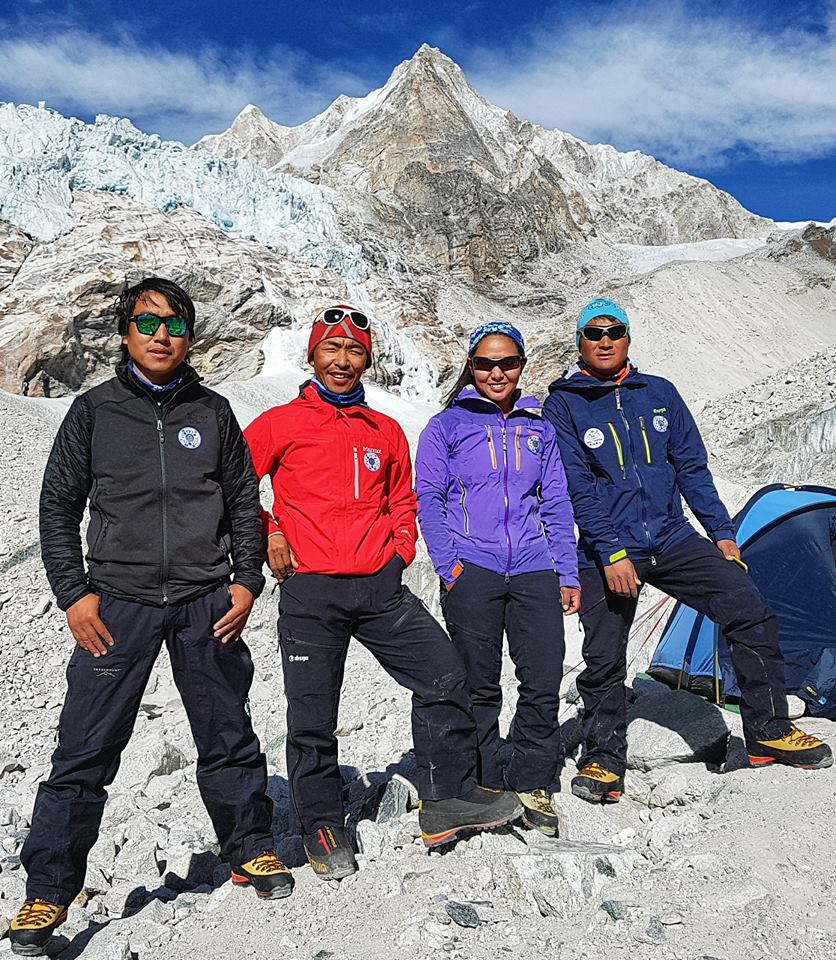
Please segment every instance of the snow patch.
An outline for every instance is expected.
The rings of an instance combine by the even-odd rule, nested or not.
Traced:
[[[683,244],[655,245],[645,245],[616,243],[612,246],[627,258],[632,271],[639,274],[648,273],[663,265],[678,262],[719,262],[731,260],[750,253],[766,245],[766,236],[750,238],[721,238]]]

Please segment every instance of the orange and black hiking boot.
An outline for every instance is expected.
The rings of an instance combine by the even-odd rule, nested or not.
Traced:
[[[783,737],[774,740],[754,741],[747,741],[748,760],[752,766],[762,766],[775,762],[806,769],[817,769],[831,766],[833,762],[832,752],[829,746],[816,737],[807,734],[792,725],[790,731]]]
[[[40,899],[27,899],[10,924],[9,930],[12,952],[17,955],[30,956],[41,956],[53,932],[67,919],[67,906],[59,905]]]
[[[274,850],[269,849],[241,865],[231,865],[231,880],[234,885],[243,886],[249,885],[254,888],[258,897],[265,899],[279,899],[289,896],[293,890],[294,882],[290,871],[279,859]]]
[[[463,797],[438,800],[420,800],[419,821],[425,846],[430,847],[452,840],[460,830],[469,829],[479,830],[499,827],[520,816],[524,808],[514,793],[477,786]]]
[[[324,880],[338,880],[346,878],[356,872],[357,866],[353,850],[342,827],[325,825],[313,833],[304,835],[303,840],[304,847],[309,863],[318,877]]]
[[[624,787],[624,778],[610,771],[593,761],[584,766],[572,780],[571,785],[572,794],[591,803],[616,803],[620,800]]]

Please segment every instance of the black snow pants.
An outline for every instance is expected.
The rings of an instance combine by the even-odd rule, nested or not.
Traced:
[[[248,715],[248,697],[254,666],[244,641],[224,645],[213,637],[212,627],[230,608],[229,590],[223,585],[212,592],[185,603],[154,607],[103,595],[99,613],[115,642],[100,659],[77,646],[67,668],[68,689],[59,724],[58,746],[52,757],[52,773],[40,786],[33,811],[31,829],[20,858],[28,874],[27,896],[69,905],[83,887],[88,854],[97,838],[109,786],[118,771],[121,755],[129,741],[152,667],[165,641],[170,656],[174,678],[184,704],[198,752],[196,780],[218,838],[223,859],[243,863],[272,847],[272,802],[267,795],[266,761]]]
[[[344,825],[342,784],[338,763],[336,731],[340,693],[350,637],[355,636],[397,682],[412,691],[412,733],[418,768],[418,788],[421,799],[441,799],[461,796],[475,787],[476,741],[464,666],[450,639],[416,596],[402,585],[403,562],[398,555],[378,572],[364,577],[297,573],[282,584],[278,624],[288,711],[287,763],[290,795],[304,834],[309,834],[326,825]]]
[[[714,620],[723,630],[741,692],[741,713],[746,740],[779,738],[789,732],[783,658],[779,648],[777,619],[748,575],[737,563],[726,560],[714,544],[696,534],[655,556],[655,566],[648,560],[633,561],[640,580],[661,590]],[[583,728],[585,748],[579,767],[593,761],[621,776],[625,772],[627,751],[625,681],[627,673],[627,643],[638,599],[618,596],[608,591],[602,571],[597,568],[581,569],[582,603],[580,617],[584,630],[583,654],[585,668],[576,682],[584,703]]]
[[[559,775],[562,753],[558,719],[560,688],[565,651],[562,603],[558,576],[550,570],[519,574],[508,578],[468,562],[449,592],[442,586],[442,607],[449,634],[465,660],[478,739],[478,780],[481,786],[519,791],[550,787]],[[501,679],[503,634],[507,634],[509,651],[518,681],[518,699],[509,737],[511,752],[504,770],[500,760],[499,718],[502,702]]]

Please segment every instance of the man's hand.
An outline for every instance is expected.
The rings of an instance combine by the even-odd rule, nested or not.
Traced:
[[[274,533],[268,537],[267,546],[267,562],[276,580],[280,583],[292,575],[298,566],[295,556],[285,536],[280,533]]]
[[[562,603],[564,614],[568,616],[579,612],[581,603],[581,591],[579,587],[561,586],[561,591]]]
[[[741,553],[735,541],[728,539],[716,541],[716,545],[723,555],[725,559],[732,560],[741,561]]]
[[[66,612],[67,622],[71,632],[78,645],[89,652],[96,658],[106,655],[108,646],[113,646],[114,640],[99,615],[100,598],[94,594],[87,594],[68,608]]]
[[[238,640],[244,630],[255,600],[254,596],[248,589],[241,585],[233,583],[228,587],[232,600],[232,608],[213,626],[214,636],[223,644]]]
[[[641,584],[633,564],[628,557],[603,567],[607,586],[610,591],[619,596],[636,598]]]

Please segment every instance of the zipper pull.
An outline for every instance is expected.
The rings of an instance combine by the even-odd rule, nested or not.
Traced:
[[[507,450],[507,442],[506,429],[503,424],[502,431],[502,437],[503,451],[506,452]]]
[[[510,583],[510,576],[506,573],[504,577],[504,581],[506,585]]]
[[[657,565],[657,561],[655,557],[651,555],[650,559],[651,561],[651,565],[655,567]]]
[[[616,404],[618,410],[622,410],[620,395],[620,389],[616,386],[615,393]]]
[[[160,445],[164,444],[165,440],[164,436],[162,420],[159,417],[157,420],[157,426]]]

